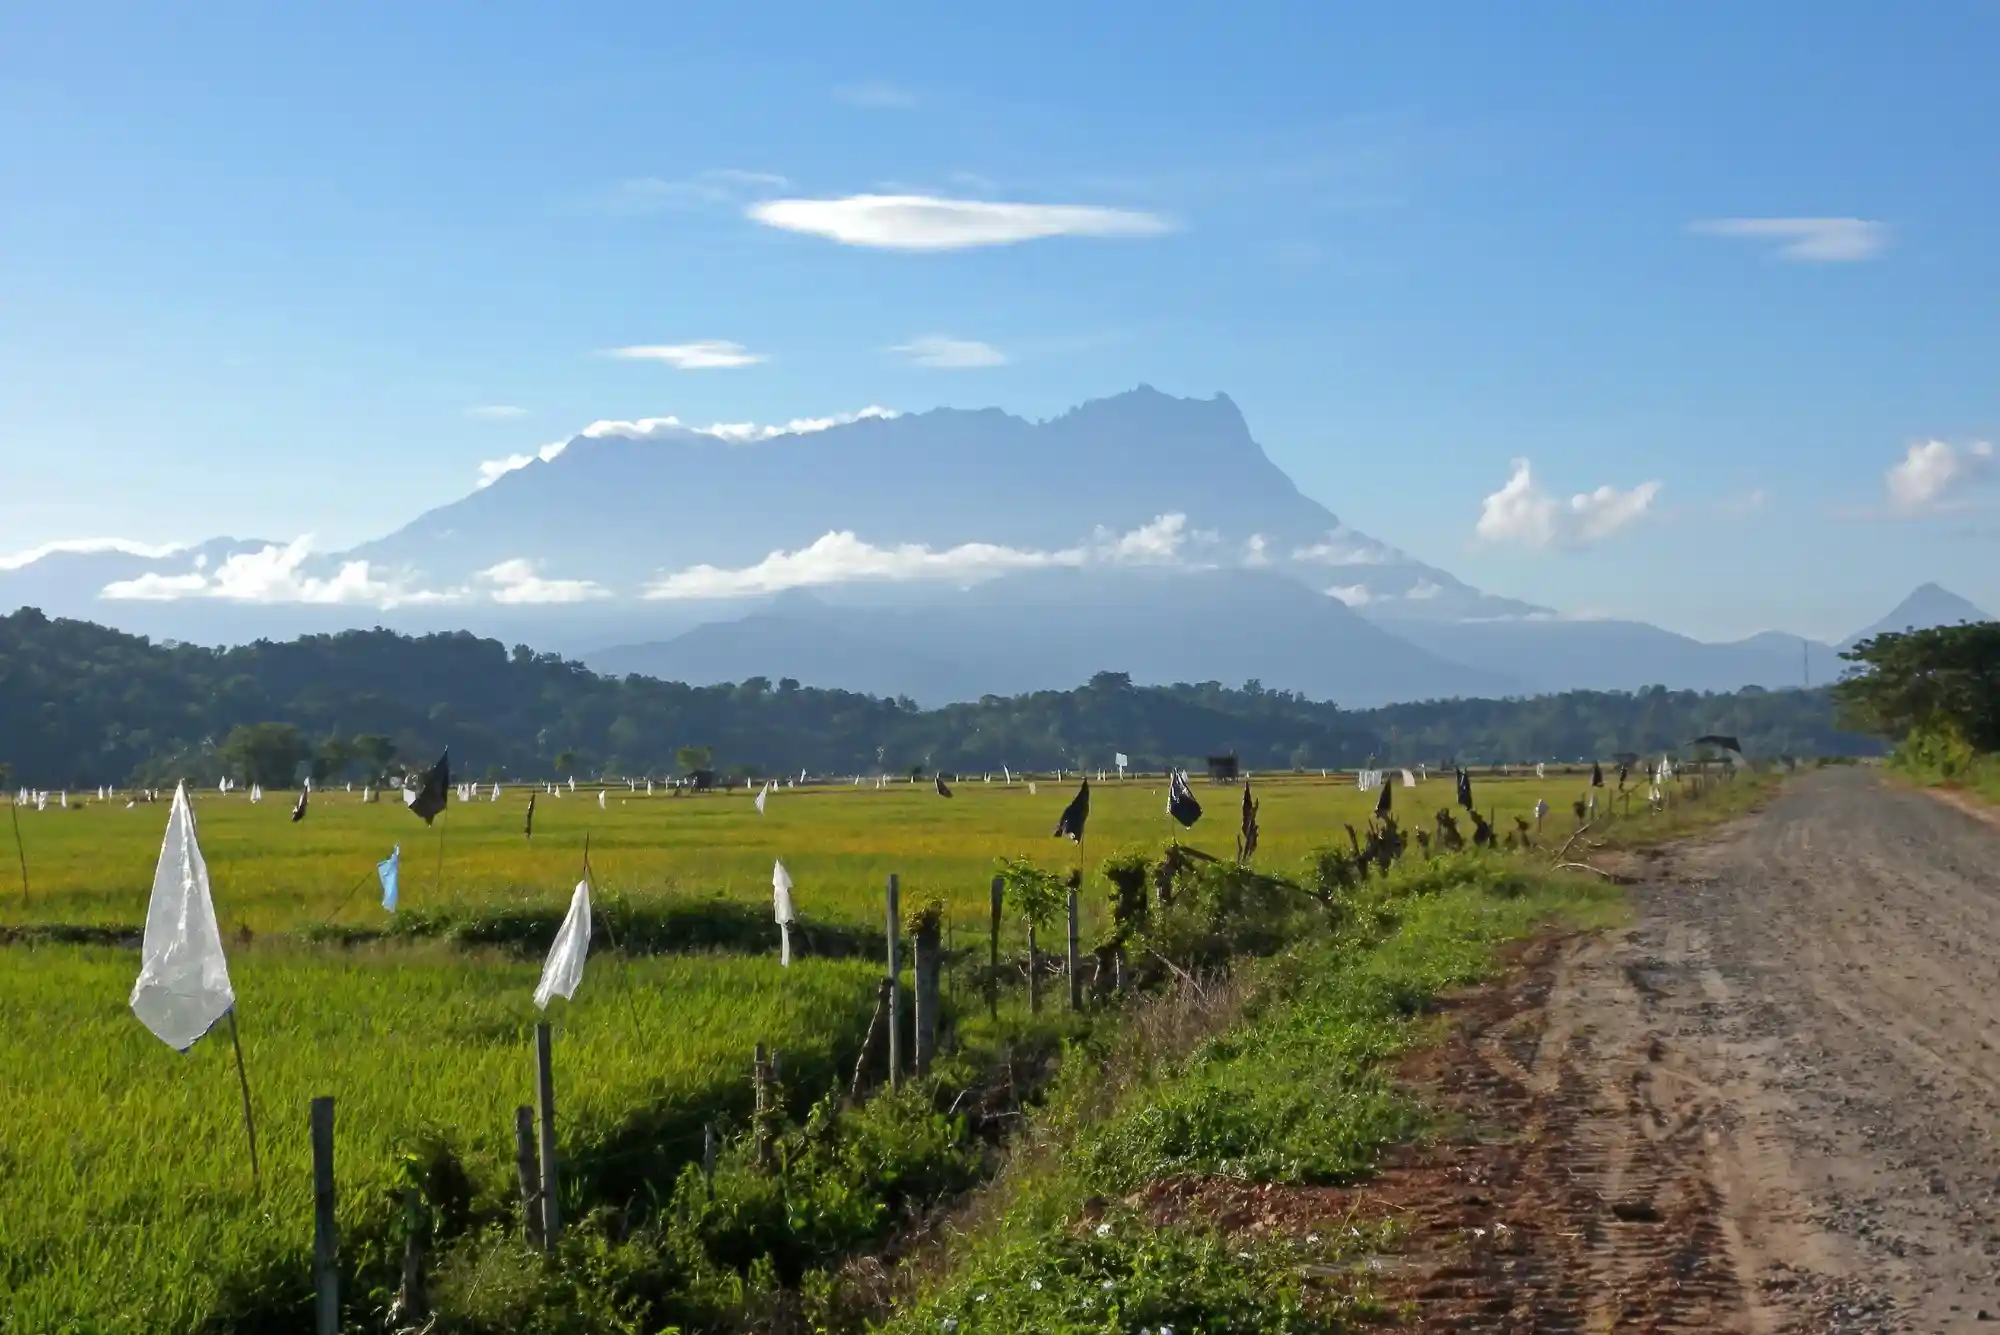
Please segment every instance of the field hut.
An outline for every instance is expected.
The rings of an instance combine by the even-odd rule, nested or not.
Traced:
[[[684,785],[698,792],[708,792],[713,788],[715,779],[715,771],[711,769],[696,769],[689,772],[683,781]]]
[[[1237,782],[1240,776],[1240,768],[1237,755],[1231,754],[1211,755],[1206,758],[1209,778],[1212,783],[1222,784]]]

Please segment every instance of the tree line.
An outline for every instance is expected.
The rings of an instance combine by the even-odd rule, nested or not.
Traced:
[[[1428,701],[1357,712],[1252,682],[1138,686],[1123,672],[1102,672],[1080,687],[921,709],[914,701],[807,687],[790,678],[697,686],[642,677],[606,677],[573,660],[460,632],[409,636],[379,629],[215,648],[155,641],[25,608],[0,619],[0,758],[19,782],[45,787],[210,781],[226,775],[276,788],[308,775],[323,783],[376,781],[429,763],[449,744],[457,773],[469,778],[665,776],[712,763],[722,774],[972,772],[1035,768],[1108,769],[1121,751],[1139,769],[1198,764],[1206,754],[1234,753],[1251,770],[1563,760],[1665,751],[1710,731],[1738,736],[1750,755],[1874,754],[1879,743],[1836,722],[1831,690],[1574,692],[1528,699]]]
[[[1833,688],[1840,722],[1898,743],[1905,761],[1948,778],[2000,755],[2000,622],[1987,621],[1873,636],[1844,655],[1857,669]]]

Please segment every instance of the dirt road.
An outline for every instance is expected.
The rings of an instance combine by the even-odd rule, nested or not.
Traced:
[[[1410,1070],[1468,1123],[1467,1133],[1417,1153],[1365,1187],[1286,1201],[1211,1202],[1238,1223],[1277,1228],[1348,1212],[1402,1220],[1405,1250],[1374,1263],[1382,1291],[1419,1329],[1486,1331],[1990,1331],[2000,1335],[2000,828],[1924,795],[1891,789],[1862,770],[1832,769],[1798,777],[1766,811],[1703,841],[1653,857],[1634,893],[1638,919],[1626,932],[1537,944],[1510,985],[1459,1002],[1455,1039]]]

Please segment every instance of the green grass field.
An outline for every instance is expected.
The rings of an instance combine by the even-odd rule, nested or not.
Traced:
[[[586,834],[598,883],[611,894],[768,901],[773,860],[782,859],[793,876],[801,916],[873,926],[881,920],[885,876],[898,873],[905,903],[936,896],[968,925],[984,922],[992,867],[997,858],[1027,856],[1060,867],[1075,861],[1076,849],[1050,835],[1076,784],[1041,779],[1033,796],[1025,784],[962,782],[948,801],[923,785],[778,789],[760,817],[744,791],[672,798],[609,790],[603,810],[591,790],[537,800],[533,840],[522,835],[528,789],[504,789],[500,801],[455,802],[430,830],[390,799],[371,805],[343,791],[317,795],[305,823],[291,825],[289,794],[252,805],[244,795],[193,794],[224,932],[281,933],[328,922],[359,926],[383,923],[373,868],[395,845],[403,848],[402,904],[415,912],[448,914],[533,905],[561,912],[580,869]],[[142,925],[168,804],[98,803],[72,797],[71,809],[19,813],[30,881],[25,897],[0,860],[0,926],[32,924]],[[1252,781],[1261,806],[1259,865],[1290,871],[1310,849],[1344,838],[1342,822],[1364,826],[1374,798],[1345,781],[1291,778]],[[1157,777],[1094,783],[1085,857],[1091,867],[1122,846],[1157,844],[1178,830],[1165,814],[1165,782]],[[1586,777],[1551,773],[1546,781],[1475,779],[1475,799],[1505,827],[1546,797],[1551,831],[1574,827],[1568,805],[1586,789]],[[1197,784],[1206,812],[1186,841],[1221,855],[1233,855],[1239,790]],[[1450,776],[1394,792],[1397,812],[1407,822],[1453,804]]]
[[[150,1036],[126,1009],[138,959],[133,949],[15,941],[0,955],[0,1332],[241,1329],[238,1314],[278,1308],[309,1285],[308,1099],[335,1095],[342,1222],[355,1247],[386,1235],[399,1156],[432,1135],[450,1144],[491,1209],[510,1191],[512,1109],[531,1101],[534,960],[399,937],[348,948],[307,940],[316,925],[384,926],[374,863],[401,844],[404,909],[448,917],[527,907],[559,917],[577,877],[587,834],[602,906],[719,898],[768,909],[771,861],[785,860],[805,919],[880,928],[884,878],[899,873],[906,907],[936,895],[948,904],[961,944],[984,929],[994,859],[1023,856],[1064,868],[1078,853],[1050,833],[1075,784],[1041,780],[1037,789],[964,781],[947,801],[926,786],[778,790],[760,817],[745,792],[650,799],[613,790],[601,810],[592,791],[538,800],[534,841],[521,837],[527,790],[458,805],[430,831],[392,800],[369,806],[343,791],[318,795],[304,824],[290,823],[288,797],[198,796],[197,820],[236,987],[243,1045],[262,1137],[263,1189],[251,1183],[233,1061],[223,1027],[181,1057]],[[667,1176],[697,1151],[703,1119],[743,1112],[752,1044],[778,1046],[797,1085],[821,1090],[860,1043],[880,966],[867,959],[806,959],[780,970],[773,927],[763,953],[617,955],[601,932],[575,1003],[552,1003],[566,1187]],[[71,801],[71,810],[19,811],[29,893],[0,872],[0,925],[140,926],[169,806]],[[1345,839],[1342,822],[1363,825],[1374,800],[1347,781],[1260,779],[1260,867],[1291,873],[1311,849]],[[1164,812],[1164,780],[1094,783],[1086,862],[1179,833]],[[1568,833],[1585,777],[1553,774],[1545,781],[1475,778],[1475,795],[1506,830],[1545,796],[1552,839]],[[1225,857],[1233,851],[1239,790],[1197,786],[1208,813],[1187,840]],[[1451,781],[1436,779],[1394,797],[1404,819],[1427,818],[1452,801]],[[1084,902],[1088,924],[1105,898],[1094,870]]]

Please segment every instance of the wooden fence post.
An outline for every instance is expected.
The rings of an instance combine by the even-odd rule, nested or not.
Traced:
[[[557,1244],[560,1228],[557,1153],[550,1025],[544,1022],[537,1024],[535,1034],[537,1100],[539,1111],[539,1137],[543,1242],[546,1250],[553,1251]]]
[[[1003,879],[996,875],[991,881],[991,907],[988,996],[990,1017],[997,1020],[999,987],[1000,935],[1003,905]]]
[[[1082,996],[1079,957],[1078,888],[1073,883],[1067,891],[1067,951],[1066,968],[1068,980],[1069,1006],[1073,1012],[1082,1009]]]
[[[940,980],[942,955],[938,923],[932,915],[926,914],[919,929],[913,937],[915,1009],[915,1070],[920,1076],[928,1074],[936,1050],[941,1004]]]
[[[336,1230],[334,1160],[334,1100],[331,1096],[314,1097],[310,1104],[310,1131],[313,1163],[315,1324],[316,1335],[338,1335],[339,1315],[338,1239]]]
[[[772,1148],[771,1139],[770,1075],[766,1049],[763,1044],[756,1044],[753,1053],[753,1138],[756,1163],[761,1168],[768,1167]]]
[[[887,972],[890,985],[888,1046],[889,1062],[889,1082],[892,1090],[900,1087],[902,1070],[902,1005],[900,981],[900,891],[898,874],[888,875],[886,897]]]
[[[519,1106],[515,1111],[516,1163],[526,1243],[533,1250],[540,1251],[544,1249],[540,1187],[539,1157],[537,1152],[534,1109],[528,1106]]]

